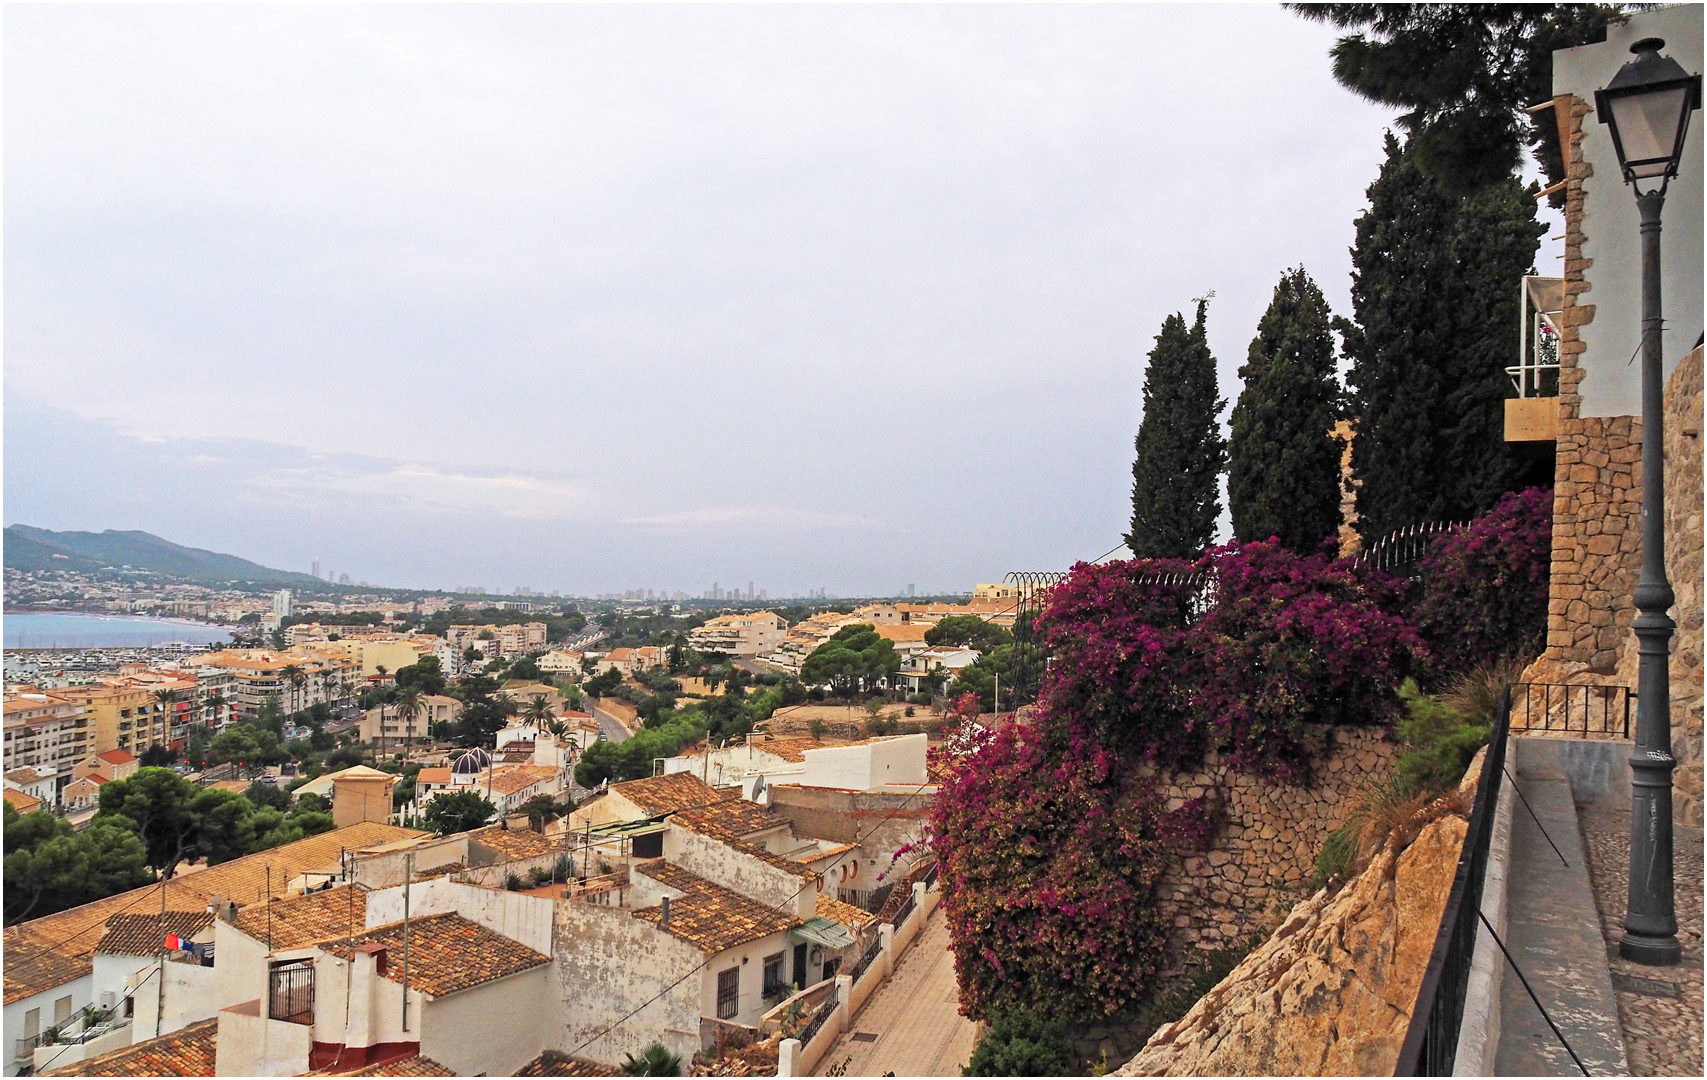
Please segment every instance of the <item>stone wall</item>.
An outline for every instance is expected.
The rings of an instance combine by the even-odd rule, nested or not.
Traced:
[[[1173,777],[1164,787],[1169,809],[1203,796],[1219,804],[1224,823],[1208,851],[1174,864],[1160,885],[1160,905],[1175,925],[1171,944],[1178,968],[1187,966],[1204,953],[1247,945],[1254,936],[1267,932],[1307,889],[1318,853],[1328,834],[1344,823],[1353,794],[1365,781],[1386,776],[1398,753],[1384,728],[1320,726],[1313,732],[1315,775],[1309,786],[1276,783],[1229,769],[1213,756],[1198,770]]]
[[[1583,257],[1585,223],[1583,181],[1593,175],[1593,166],[1582,158],[1582,124],[1591,110],[1586,102],[1566,95],[1555,100],[1566,154],[1565,296],[1560,319],[1559,415],[1547,649],[1523,676],[1528,682],[1608,684],[1636,688],[1637,651],[1631,627],[1635,614],[1632,594],[1640,573],[1641,469],[1642,425],[1639,417],[1581,416],[1581,329],[1595,319],[1595,305],[1583,301],[1593,288],[1587,274],[1594,260]],[[1699,827],[1702,822],[1702,545],[1701,348],[1678,363],[1667,383],[1665,430],[1667,570],[1678,599],[1670,614],[1678,624],[1672,662],[1674,756],[1679,760],[1674,811],[1677,822]]]

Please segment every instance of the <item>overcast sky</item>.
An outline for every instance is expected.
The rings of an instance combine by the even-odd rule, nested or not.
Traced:
[[[5,15],[5,521],[58,529],[136,528],[289,569],[325,568],[384,585],[599,592],[638,587],[699,592],[754,581],[777,597],[823,586],[840,595],[966,589],[1015,569],[1057,569],[1107,552],[1125,529],[1144,360],[1164,317],[1213,289],[1209,328],[1225,397],[1280,272],[1303,263],[1338,313],[1349,313],[1348,249],[1392,112],[1358,100],[1329,77],[1330,31],[1273,7],[51,7],[9,6]]]

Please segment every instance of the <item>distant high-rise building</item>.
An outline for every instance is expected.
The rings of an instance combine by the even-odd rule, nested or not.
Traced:
[[[338,575],[338,584],[347,586],[351,584],[351,577],[346,573],[342,573]]]
[[[321,577],[321,561],[317,558],[312,561],[311,568],[311,574],[317,579]]]
[[[747,593],[747,599],[750,601],[756,598],[756,595],[754,585],[754,583],[750,578]]]
[[[292,595],[290,589],[278,590],[273,596],[272,603],[272,614],[281,617],[289,617],[293,612]]]
[[[907,595],[911,598],[915,596],[915,585],[910,583],[907,587]]]

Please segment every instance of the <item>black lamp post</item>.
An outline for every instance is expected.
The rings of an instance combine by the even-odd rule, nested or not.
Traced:
[[[1649,37],[1632,45],[1634,56],[1596,96],[1597,117],[1608,126],[1625,180],[1636,192],[1642,248],[1642,419],[1643,423],[1642,572],[1634,593],[1639,659],[1637,738],[1631,758],[1633,801],[1630,872],[1627,911],[1619,955],[1634,962],[1653,965],[1676,964],[1682,958],[1674,910],[1671,741],[1669,687],[1669,643],[1676,625],[1666,612],[1675,600],[1664,565],[1663,375],[1660,242],[1662,209],[1667,183],[1677,173],[1691,113],[1700,107],[1701,75],[1690,76],[1675,60],[1658,55],[1665,41]]]

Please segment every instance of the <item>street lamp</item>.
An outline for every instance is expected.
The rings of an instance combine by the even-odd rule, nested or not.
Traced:
[[[1633,800],[1630,873],[1626,921],[1619,949],[1622,958],[1649,965],[1676,964],[1682,959],[1674,910],[1671,746],[1669,684],[1669,643],[1676,625],[1666,612],[1675,600],[1664,566],[1663,391],[1660,236],[1663,201],[1668,180],[1677,174],[1691,113],[1701,106],[1701,75],[1689,76],[1675,60],[1658,55],[1665,42],[1647,37],[1632,45],[1634,56],[1596,96],[1596,116],[1609,127],[1624,178],[1637,195],[1642,253],[1642,419],[1643,423],[1642,572],[1634,593],[1639,660],[1637,737],[1631,759]]]

